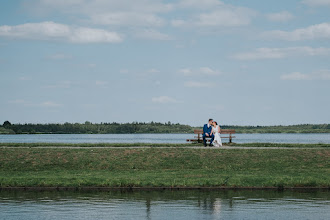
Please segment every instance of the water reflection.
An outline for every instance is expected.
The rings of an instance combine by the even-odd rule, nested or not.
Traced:
[[[290,219],[330,219],[330,191],[299,192],[287,191],[283,192],[271,191],[152,191],[122,192],[118,191],[102,192],[90,192],[48,191],[44,192],[26,191],[0,191],[0,219],[71,219],[190,219],[265,219],[285,219],[290,217]]]

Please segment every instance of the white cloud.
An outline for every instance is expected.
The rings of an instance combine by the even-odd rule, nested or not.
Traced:
[[[62,88],[63,90],[63,88],[67,89],[72,87],[71,86],[74,84],[78,84],[71,81],[67,80],[68,81],[62,81],[55,84],[43,86],[42,88],[54,89],[55,87],[55,89],[58,88]]]
[[[157,103],[165,104],[168,103],[176,103],[180,102],[175,99],[168,96],[160,96],[158,97],[154,97],[152,98],[152,102]]]
[[[29,4],[25,6],[33,10],[38,10],[59,12],[66,13],[79,13],[88,15],[93,14],[101,14],[105,12],[114,11],[131,11],[148,13],[149,12],[157,12],[162,13],[167,12],[173,9],[173,4],[165,4],[158,0],[141,0],[137,1],[125,0],[96,0],[92,1],[88,0],[55,0],[57,1],[49,0],[38,0],[33,3],[32,4],[29,0]]]
[[[224,4],[224,3],[218,0],[184,0],[180,0],[178,4],[176,6],[180,8],[189,8],[201,10],[202,9],[213,9],[214,7],[223,6]]]
[[[159,0],[141,0],[137,1],[125,0],[97,0],[93,1],[87,0],[58,0],[54,1],[50,0],[39,0],[34,2],[26,4],[26,8],[30,9],[34,13],[44,14],[57,13],[67,14],[75,16],[79,15],[89,22],[100,25],[109,25],[127,27],[132,27],[141,26],[145,27],[162,26],[165,24],[165,20],[159,16],[159,13],[165,13],[170,11],[174,8],[172,4],[166,4]]]
[[[27,104],[27,101],[26,101],[22,99],[18,99],[14,100],[8,101],[8,103],[13,104]]]
[[[269,59],[280,59],[288,57],[297,56],[313,56],[330,55],[330,48],[322,48],[324,47],[316,48],[309,47],[305,46],[307,47],[299,47],[277,48],[259,48],[254,51],[250,52],[240,53],[233,55],[232,58],[239,60],[250,60]]]
[[[97,66],[95,63],[90,63],[86,65],[88,66],[86,67],[93,68]]]
[[[211,26],[234,27],[239,26],[246,25],[250,24],[252,17],[256,14],[250,9],[243,8],[237,7],[229,7],[225,8],[220,8],[211,12],[199,14],[198,17],[197,21],[195,21],[195,25],[198,26],[205,26],[203,27]]]
[[[287,11],[280,11],[282,12],[275,13],[271,13],[266,15],[267,19],[271,21],[278,22],[285,22],[290,20],[294,18],[294,16],[290,13]]]
[[[198,1],[194,0],[192,1],[182,1],[178,5],[179,8],[182,7],[185,9],[189,9],[193,8],[198,9],[199,13],[188,13],[189,17],[185,19],[184,18],[176,19],[172,19],[171,24],[174,27],[196,27],[200,28],[217,27],[234,27],[248,25],[251,23],[252,18],[256,16],[256,12],[253,10],[248,8],[242,7],[233,6],[228,4],[225,4],[220,1],[213,0],[203,1]],[[204,9],[208,9],[201,12],[200,11]]]
[[[22,76],[18,78],[20,81],[26,81],[31,80],[31,78],[24,76]]]
[[[291,41],[307,40],[324,39],[329,39],[330,37],[330,23],[321,23],[304,28],[298,29],[291,31],[285,31],[277,30],[264,32],[262,35],[263,37],[273,39],[277,39]]]
[[[55,54],[51,55],[47,58],[54,60],[67,60],[72,59],[72,55],[62,54]]]
[[[185,68],[178,71],[186,76],[188,76],[192,74],[192,70],[188,68]]]
[[[184,26],[188,23],[187,22],[181,19],[175,19],[171,21],[171,25],[174,27],[179,27]]]
[[[200,73],[203,75],[219,75],[220,73],[221,72],[212,69],[208,67],[201,67],[200,69]]]
[[[52,101],[47,101],[40,103],[34,103],[24,100],[20,99],[16,99],[16,100],[9,101],[8,103],[21,105],[25,106],[40,107],[59,107],[63,105],[61,104],[59,104]]]
[[[150,73],[159,73],[160,71],[160,70],[153,68],[147,71]]]
[[[95,83],[96,86],[103,88],[107,88],[109,83],[106,81],[96,80]]]
[[[136,37],[145,39],[154,40],[158,40],[165,41],[172,40],[172,36],[171,38],[169,35],[161,33],[155,30],[149,29],[144,29],[146,30],[141,30],[136,32],[135,35]]]
[[[212,68],[206,67],[202,67],[198,69],[184,68],[179,70],[179,73],[183,74],[185,76],[211,76],[220,75],[221,73],[220,71],[211,69]]]
[[[96,24],[106,25],[127,26],[140,26],[147,27],[154,26],[159,27],[164,25],[165,24],[165,20],[153,14],[147,14],[132,12],[111,12],[113,13],[91,15],[91,18],[92,22]]]
[[[319,70],[321,71],[317,71],[310,74],[304,74],[299,72],[295,72],[288,74],[282,75],[280,78],[283,80],[330,80],[330,70]]]
[[[45,101],[47,102],[44,102],[40,104],[38,104],[42,107],[59,107],[63,105],[50,101]]]
[[[188,81],[184,83],[184,86],[190,88],[203,88],[208,87],[212,87],[215,85],[212,83],[203,82],[193,81]]]
[[[117,43],[122,41],[122,38],[115,32],[111,32],[101,29],[96,29],[81,27],[74,27],[49,21],[45,22],[37,23],[29,23],[13,26],[9,26],[5,25],[0,27],[0,36],[15,39],[24,39],[43,40],[47,40],[64,41],[74,43]]]
[[[303,0],[302,3],[303,3],[310,6],[330,6],[330,0]]]
[[[119,72],[123,74],[129,73],[129,70],[127,69],[121,69]]]

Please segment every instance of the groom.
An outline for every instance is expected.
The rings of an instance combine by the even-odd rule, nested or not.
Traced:
[[[204,147],[206,147],[207,146],[206,141],[206,137],[211,137],[210,144],[209,146],[212,146],[212,143],[214,139],[214,134],[211,135],[212,129],[212,127],[213,119],[209,119],[208,124],[205,124],[203,127],[203,139]]]

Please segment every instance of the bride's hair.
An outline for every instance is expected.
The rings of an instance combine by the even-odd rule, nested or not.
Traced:
[[[213,122],[217,125],[219,124],[215,121]]]

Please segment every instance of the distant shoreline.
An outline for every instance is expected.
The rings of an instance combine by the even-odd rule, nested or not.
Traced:
[[[194,129],[201,129],[201,127],[194,127],[189,125],[175,124],[170,122],[166,123],[153,122],[149,123],[140,122],[126,123],[104,123],[94,124],[90,122],[81,123],[47,124],[12,124],[7,121],[0,127],[0,134],[152,134],[169,134],[194,133]],[[292,125],[284,126],[280,125],[276,126],[248,126],[226,125],[220,125],[222,129],[235,129],[236,133],[244,133],[248,134],[253,133],[330,133],[330,124],[303,124],[299,125]]]

